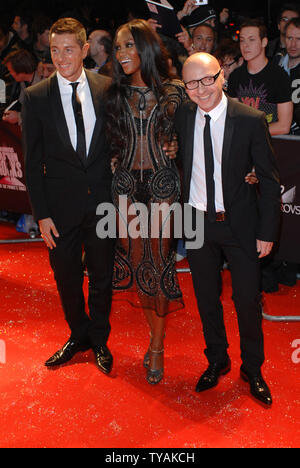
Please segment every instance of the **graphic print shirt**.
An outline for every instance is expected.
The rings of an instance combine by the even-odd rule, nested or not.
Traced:
[[[248,72],[247,63],[245,63],[231,74],[229,78],[228,89],[228,95],[233,98],[238,98],[240,102],[266,113],[268,124],[278,121],[277,106],[278,104],[291,101],[291,88],[290,79],[287,73],[279,66],[269,61],[263,70],[256,74],[251,74]]]

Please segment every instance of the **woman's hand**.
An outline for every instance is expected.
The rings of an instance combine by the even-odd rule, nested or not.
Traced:
[[[255,171],[251,171],[253,172],[248,173],[246,177],[245,178],[245,182],[249,184],[249,185],[253,185],[259,183],[259,180],[257,179]]]
[[[113,157],[111,160],[111,170],[114,175],[115,172],[117,167],[118,161],[117,157]]]

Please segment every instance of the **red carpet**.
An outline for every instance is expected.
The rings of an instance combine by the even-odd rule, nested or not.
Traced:
[[[233,367],[231,373],[224,377],[217,388],[199,395],[193,391],[198,378],[207,365],[203,354],[204,344],[189,273],[179,276],[186,304],[185,309],[169,317],[166,342],[165,377],[162,383],[155,387],[146,384],[142,358],[148,344],[148,333],[141,313],[118,301],[114,301],[111,318],[112,330],[109,346],[115,358],[114,370],[110,377],[104,376],[96,369],[91,352],[79,355],[69,364],[56,370],[49,371],[43,366],[44,361],[68,339],[68,331],[60,308],[52,273],[49,267],[46,249],[42,244],[22,244],[0,245],[1,305],[0,332],[1,347],[0,364],[0,408],[1,412],[0,447],[17,448],[56,447],[159,448],[266,447],[270,448],[299,447],[300,437],[300,388],[299,384],[300,354],[292,345],[297,340],[300,349],[300,322],[277,323],[264,320],[266,359],[263,372],[271,388],[274,401],[272,409],[265,410],[250,397],[247,384],[239,378],[240,356],[236,316],[231,299],[230,276],[228,272],[224,272],[224,293],[225,315]],[[300,281],[295,288],[281,287],[279,292],[265,296],[265,312],[274,315],[300,315]],[[0,225],[0,239],[19,237],[14,228]],[[6,359],[3,363],[4,344],[6,349]]]

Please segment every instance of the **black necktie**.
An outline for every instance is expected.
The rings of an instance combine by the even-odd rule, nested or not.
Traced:
[[[210,123],[211,117],[207,114],[205,116],[206,122],[204,130],[204,142],[205,164],[206,179],[207,199],[207,213],[209,221],[213,222],[216,220],[215,197],[214,169],[213,147],[211,138]]]
[[[84,161],[86,160],[86,146],[85,131],[81,103],[77,93],[77,89],[79,82],[75,82],[70,84],[73,88],[72,99],[72,103],[75,119],[77,130],[77,142],[76,151],[80,158]]]

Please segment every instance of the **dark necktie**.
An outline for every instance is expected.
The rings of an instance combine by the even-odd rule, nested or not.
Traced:
[[[207,213],[209,221],[213,222],[216,220],[215,197],[214,169],[213,147],[211,138],[210,123],[211,117],[207,114],[205,116],[206,122],[204,130],[204,142],[205,164],[206,179],[207,199]]]
[[[86,146],[85,131],[81,103],[77,93],[77,88],[80,82],[69,83],[73,87],[72,99],[72,103],[75,119],[77,130],[77,142],[76,151],[80,158],[84,161],[86,160]]]

